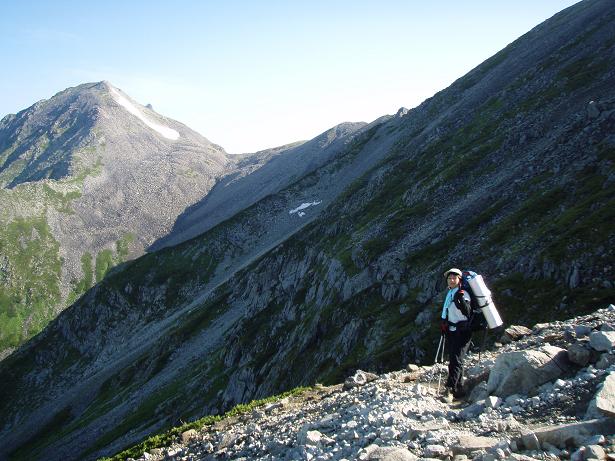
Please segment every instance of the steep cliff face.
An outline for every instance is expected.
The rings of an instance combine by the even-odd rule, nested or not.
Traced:
[[[174,220],[187,206],[202,198],[212,187],[216,178],[230,163],[223,150],[181,124],[166,118],[135,102],[106,81],[70,88],[15,115],[9,115],[0,121],[0,196],[3,205],[0,211],[0,287],[0,357],[42,329],[58,312],[104,276],[110,267],[142,254],[147,246],[170,230]]]
[[[584,1],[542,24],[415,109],[367,127],[342,153],[316,170],[189,241],[140,258],[111,274],[0,367],[0,380],[9,383],[0,400],[0,447],[18,458],[90,458],[116,450],[164,426],[302,384],[336,382],[355,369],[391,370],[409,361],[421,362],[433,346],[433,328],[444,287],[441,271],[453,265],[473,268],[486,275],[504,319],[520,323],[571,316],[570,312],[602,306],[615,295],[610,277],[614,264],[612,221],[614,208],[615,152],[615,70],[607,64],[615,59],[615,11],[609,1]],[[308,204],[302,225],[292,224],[302,204]],[[322,188],[330,199],[314,205]]]

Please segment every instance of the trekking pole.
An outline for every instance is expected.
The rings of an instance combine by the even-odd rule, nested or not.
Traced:
[[[442,346],[441,363],[444,363],[444,352],[446,339],[444,333],[442,336]],[[438,381],[437,394],[439,394],[440,387],[441,381],[441,374],[442,373],[438,372]],[[437,355],[436,358],[437,360]]]
[[[443,334],[441,334],[437,350],[434,361],[434,365],[433,367],[434,373],[437,368],[438,358],[443,341]],[[431,385],[435,377],[433,372],[431,375],[430,379],[428,383],[430,389],[431,389]]]
[[[441,348],[443,342],[444,336],[445,335],[441,334],[437,350],[434,362],[435,365],[438,361],[438,357],[440,352],[440,348]]]

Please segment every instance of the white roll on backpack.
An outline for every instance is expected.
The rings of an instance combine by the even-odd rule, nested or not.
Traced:
[[[491,291],[487,288],[481,275],[477,274],[476,276],[469,278],[468,282],[473,293],[476,298],[477,303],[481,310],[487,322],[489,328],[494,329],[504,324],[496,308],[491,296]]]

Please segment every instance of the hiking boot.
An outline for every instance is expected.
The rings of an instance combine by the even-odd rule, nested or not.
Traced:
[[[454,398],[453,393],[450,389],[447,389],[440,399],[440,401],[444,403],[450,404],[452,403]]]
[[[466,393],[462,390],[459,390],[452,392],[452,395],[455,400],[462,400],[466,397]]]

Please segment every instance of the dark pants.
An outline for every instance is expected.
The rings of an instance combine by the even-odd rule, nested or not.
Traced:
[[[466,355],[469,349],[472,333],[471,331],[449,331],[447,338],[449,347],[449,372],[446,386],[450,388],[454,393],[459,394],[463,393],[462,388],[463,382],[463,363]]]

